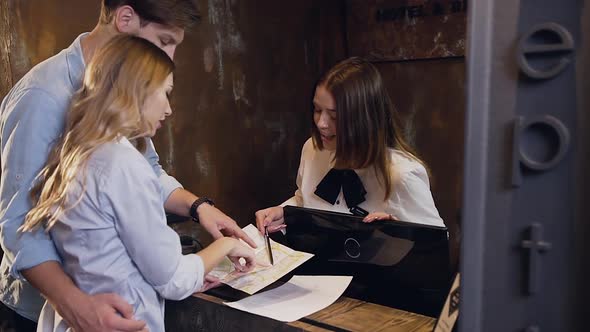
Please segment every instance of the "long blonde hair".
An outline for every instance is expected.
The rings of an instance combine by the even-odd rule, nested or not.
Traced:
[[[84,193],[84,179],[82,185],[82,192],[73,204],[68,204],[69,196],[74,180],[81,174],[85,174],[85,166],[91,154],[101,145],[115,140],[120,137],[126,137],[135,142],[138,150],[143,151],[145,147],[145,137],[151,130],[150,125],[144,118],[141,110],[146,97],[164,83],[169,74],[174,71],[174,64],[164,51],[144,39],[127,35],[113,37],[93,58],[86,69],[82,87],[74,96],[67,114],[64,133],[51,152],[46,165],[30,193],[34,206],[26,216],[24,225],[19,230],[28,231],[35,229],[45,221],[47,229],[53,226],[63,213],[78,204]]]
[[[377,68],[366,60],[360,57],[352,57],[338,63],[320,78],[316,86],[324,86],[332,95],[336,104],[337,124],[336,137],[335,168],[341,168],[360,169],[372,166],[385,192],[384,200],[388,199],[392,191],[394,175],[390,167],[391,157],[388,148],[399,150],[408,157],[420,163],[427,169],[426,165],[417,155],[413,148],[405,141],[399,115],[391,100]],[[323,146],[319,131],[315,125],[312,114],[312,136],[314,145],[321,150]]]

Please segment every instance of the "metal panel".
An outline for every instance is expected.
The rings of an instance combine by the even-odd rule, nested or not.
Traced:
[[[590,294],[590,263],[590,243],[588,239],[590,235],[590,209],[588,205],[590,198],[590,153],[590,99],[590,53],[590,6],[586,5],[581,12],[581,35],[576,72],[578,76],[577,92],[579,100],[577,117],[579,139],[576,157],[576,178],[577,182],[576,195],[576,219],[575,232],[577,236],[575,244],[576,251],[575,262],[577,279],[575,279],[575,309],[570,312],[575,328],[581,330],[586,318],[590,316],[590,308],[587,304],[588,294]]]
[[[531,60],[541,71],[551,67],[564,55],[573,62],[554,78],[542,80],[527,78],[518,67],[516,48],[519,39],[534,25],[550,21],[561,25],[571,33],[577,45],[580,1],[521,1],[497,0],[473,3],[470,10],[468,80],[468,100],[464,189],[464,239],[462,256],[461,331],[574,331],[570,314],[575,307],[572,300],[573,282],[574,233],[575,171],[575,146],[579,141],[576,128],[575,57],[558,52],[537,56]],[[533,170],[526,158],[513,156],[525,155],[548,163],[560,140],[551,127],[557,121],[562,124],[571,139],[563,158],[547,169]],[[533,43],[557,43],[554,35],[550,38],[534,38]],[[544,118],[543,123],[527,127],[525,123]],[[522,183],[513,181],[515,171],[522,175]]]

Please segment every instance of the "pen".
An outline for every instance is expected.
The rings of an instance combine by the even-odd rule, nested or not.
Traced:
[[[267,227],[265,227],[265,238],[267,247],[271,265],[274,265],[274,261],[272,253],[271,245]]]

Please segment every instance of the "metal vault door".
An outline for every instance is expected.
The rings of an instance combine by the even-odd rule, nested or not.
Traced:
[[[588,133],[588,117],[582,108],[587,102],[577,94],[590,94],[590,90],[581,91],[587,81],[580,73],[584,69],[582,56],[583,43],[581,23],[585,8],[581,0],[482,0],[469,2],[468,95],[466,127],[466,147],[463,209],[464,213],[461,264],[462,277],[460,331],[516,331],[531,332],[582,331],[580,309],[586,288],[580,275],[587,274],[587,268],[580,269],[580,265],[590,265],[581,240],[587,232],[589,197],[584,204],[583,194],[588,192]]]

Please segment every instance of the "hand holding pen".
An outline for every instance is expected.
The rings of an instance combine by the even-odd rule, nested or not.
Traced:
[[[272,251],[269,234],[268,231],[268,226],[264,228],[265,230],[264,236],[266,241],[266,245],[268,252],[269,257],[271,265],[274,265],[274,261]]]

